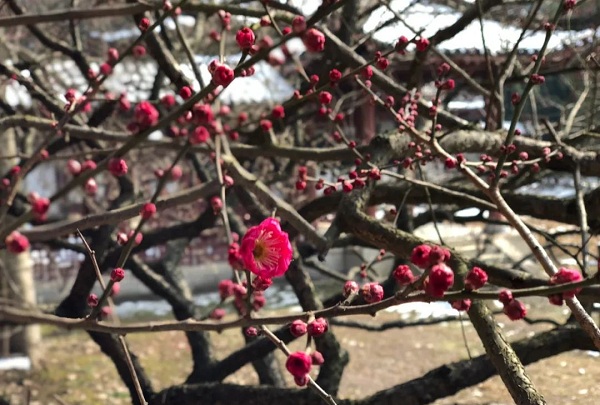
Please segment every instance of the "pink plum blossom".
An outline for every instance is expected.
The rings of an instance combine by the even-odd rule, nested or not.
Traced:
[[[273,218],[267,218],[257,226],[251,227],[241,241],[240,253],[245,267],[253,273],[264,278],[271,278],[283,275],[287,270],[292,259],[292,247],[287,233],[281,230],[280,222]]]

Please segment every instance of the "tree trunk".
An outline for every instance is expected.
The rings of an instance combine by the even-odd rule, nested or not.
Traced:
[[[5,251],[0,251],[0,297],[13,301],[17,305],[36,307],[36,297],[33,270],[33,262],[29,251],[16,255]],[[40,358],[40,349],[41,335],[39,325],[18,326],[2,325],[0,329],[0,357],[14,353],[23,353],[29,356],[33,367],[37,365]],[[10,156],[17,154],[17,148],[14,129],[8,128],[2,135],[3,154]],[[2,159],[0,163],[0,173],[6,173],[14,165],[18,163],[18,159]],[[4,95],[4,89],[0,89],[0,95]]]

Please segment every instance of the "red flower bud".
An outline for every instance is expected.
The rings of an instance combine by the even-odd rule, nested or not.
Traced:
[[[249,337],[255,337],[258,335],[258,331],[256,327],[250,326],[251,327],[247,327],[244,331],[245,335]]]
[[[379,58],[378,58],[376,62],[379,69],[384,70],[388,67],[390,62],[389,61],[387,58],[381,57]]]
[[[399,37],[398,41],[395,46],[395,50],[401,54],[403,54],[406,47],[409,42],[408,38],[405,36],[403,35]]]
[[[383,287],[379,283],[373,282],[365,284],[361,289],[361,292],[364,299],[367,303],[373,303],[378,302],[382,300],[384,295]]]
[[[99,316],[102,319],[104,319],[111,315],[112,311],[110,307],[109,306],[105,306],[101,308]]]
[[[566,0],[563,6],[564,8],[564,10],[569,11],[575,8],[577,1],[575,0]]]
[[[75,176],[80,174],[81,170],[82,172],[82,166],[77,160],[71,159],[67,162],[67,168],[70,173]]]
[[[324,358],[321,352],[317,351],[315,351],[311,354],[312,362],[315,365],[321,366],[324,362]]]
[[[132,53],[134,56],[135,57],[143,57],[146,53],[146,48],[142,45],[137,45],[133,47]]]
[[[172,180],[175,181],[179,180],[182,177],[183,173],[182,167],[178,165],[174,165],[176,166],[173,166],[170,173],[171,177]]]
[[[145,17],[141,19],[138,25],[139,29],[143,32],[145,32],[150,26],[150,20],[147,18]]]
[[[91,295],[90,293],[87,299],[87,305],[92,308],[97,306],[99,302],[99,299],[97,295],[92,293]]]
[[[128,235],[123,232],[119,232],[116,237],[117,243],[120,245],[124,245],[126,244],[128,240]]]
[[[222,64],[222,65],[217,66],[212,75],[212,79],[217,86],[222,85],[220,86],[226,87],[234,80],[235,76],[233,69],[226,65]]]
[[[322,52],[325,46],[325,37],[323,33],[314,28],[311,28],[306,31],[302,37],[303,42],[308,51],[313,53]]]
[[[429,276],[425,279],[424,286],[425,292],[434,297],[442,297],[445,293],[454,283],[454,273],[446,264],[442,263],[433,266],[430,271]]]
[[[111,74],[113,70],[112,66],[108,63],[102,63],[100,66],[100,71],[104,76],[108,76]]]
[[[467,311],[469,310],[472,303],[470,299],[462,299],[460,300],[452,301],[451,306],[455,309],[459,311]]]
[[[253,31],[248,27],[244,27],[237,32],[236,37],[236,41],[241,50],[247,50],[253,46],[255,42],[255,35]]]
[[[264,119],[260,121],[260,126],[262,130],[266,132],[270,130],[271,130],[273,125],[271,121],[266,119]]]
[[[453,79],[449,79],[447,80],[441,84],[440,88],[444,90],[453,90],[455,87],[455,82]]]
[[[275,119],[283,119],[285,116],[285,111],[283,106],[281,105],[277,105],[273,108],[272,113],[272,117]]]
[[[511,291],[509,290],[504,290],[500,291],[498,299],[502,304],[507,305],[509,302],[513,300],[513,295]]]
[[[582,280],[582,276],[577,270],[561,267],[558,272],[551,277],[550,281],[550,285],[555,285],[576,282]],[[561,306],[562,304],[562,299],[567,299],[572,298],[581,291],[581,288],[577,288],[572,290],[566,291],[561,294],[556,294],[561,298]]]
[[[527,312],[524,304],[520,301],[514,299],[504,305],[503,311],[505,315],[507,315],[509,319],[513,320],[513,321],[522,319],[526,316]]]
[[[448,169],[454,169],[457,165],[457,160],[451,157],[447,157],[445,161],[445,167]]]
[[[486,272],[482,269],[478,267],[473,267],[467,275],[465,279],[465,289],[470,290],[475,290],[481,288],[488,280],[488,276]]]
[[[221,308],[216,308],[210,313],[209,318],[215,320],[220,320],[224,317],[226,313],[225,309]]]
[[[297,34],[301,33],[306,30],[306,26],[307,27],[305,18],[302,16],[296,16],[292,21],[292,23],[293,31]]]
[[[96,194],[98,187],[97,183],[94,178],[89,178],[84,186],[85,191],[89,196],[93,196]]]
[[[544,83],[545,81],[545,77],[542,75],[536,74],[532,74],[530,78],[533,84],[539,85]]]
[[[29,249],[30,245],[28,238],[17,231],[12,231],[5,239],[4,241],[8,251],[14,254],[19,254],[24,252]]]
[[[76,91],[74,89],[70,88],[71,89],[68,89],[64,95],[64,96],[67,101],[67,102],[71,103],[76,100],[77,95]]]
[[[211,205],[212,208],[215,214],[216,214],[220,213],[223,207],[223,203],[220,197],[216,196],[213,196],[210,201]]]
[[[310,371],[312,367],[312,357],[304,352],[299,351],[293,353],[288,356],[286,363],[286,369],[296,378],[303,378],[307,376]]]
[[[342,186],[343,192],[348,193],[352,191],[354,187],[353,186],[351,182],[347,181],[343,181]]]
[[[267,278],[260,276],[258,276],[253,280],[252,285],[253,287],[255,292],[260,292],[264,291],[269,288],[272,284],[273,282],[271,278]]]
[[[418,52],[422,52],[426,50],[429,46],[430,43],[428,39],[426,38],[420,38],[414,43],[416,44],[416,48]]]
[[[210,138],[210,134],[206,127],[202,126],[199,126],[194,129],[194,131],[190,134],[189,139],[191,144],[199,144],[207,142]]]
[[[325,333],[328,329],[328,324],[326,319],[324,318],[318,318],[310,322],[307,326],[307,331],[310,336],[316,337],[321,335]]]
[[[437,69],[437,75],[441,77],[447,75],[450,71],[451,68],[449,64],[445,62],[443,62]]]
[[[429,254],[431,250],[431,246],[422,244],[416,247],[412,251],[410,260],[413,264],[421,268],[427,268],[430,263]]]
[[[112,287],[109,295],[111,296],[115,296],[119,294],[121,287],[120,283],[114,283]]]
[[[400,265],[396,267],[393,273],[394,279],[402,286],[410,284],[416,280],[409,266],[407,265]]]
[[[159,119],[159,112],[150,102],[146,101],[142,101],[135,107],[134,114],[134,118],[135,122],[140,130],[143,130],[155,125]]]
[[[161,99],[161,103],[167,108],[170,108],[174,106],[176,102],[175,96],[171,94],[166,94],[168,95],[164,95]]]
[[[193,91],[192,90],[189,86],[184,86],[180,88],[179,93],[180,97],[181,97],[185,100],[189,99],[192,95]]]
[[[359,288],[358,284],[354,281],[346,281],[346,282],[343,288],[343,294],[346,298],[353,294],[357,294],[359,290]]]
[[[330,92],[324,91],[323,91],[319,93],[319,100],[321,104],[326,105],[330,104],[332,100],[332,96]]]
[[[118,61],[119,57],[119,53],[117,49],[112,47],[108,49],[107,56],[107,61],[112,64],[116,63]]]
[[[145,203],[140,210],[140,216],[144,219],[146,220],[151,218],[155,214],[157,210],[155,204],[151,203]]]
[[[431,247],[429,254],[429,266],[434,265],[439,263],[448,261],[449,260],[451,256],[450,251],[440,246],[435,246]]]
[[[111,272],[110,279],[111,277],[111,281],[115,282],[119,282],[123,280],[125,276],[125,272],[123,268],[114,268]]]
[[[342,77],[342,73],[337,69],[332,69],[329,73],[329,78],[331,83],[334,84],[338,82]]]
[[[306,334],[307,332],[307,324],[301,320],[296,320],[291,323],[290,328],[290,332],[293,336],[297,338],[302,336]]]
[[[225,279],[225,280],[220,281],[218,285],[218,289],[220,296],[221,300],[223,300],[234,294],[233,293],[234,289],[234,285],[233,281],[229,279]]]
[[[111,174],[117,177],[127,174],[128,170],[127,164],[126,163],[124,159],[118,158],[113,158],[109,161],[108,165],[108,169]]]

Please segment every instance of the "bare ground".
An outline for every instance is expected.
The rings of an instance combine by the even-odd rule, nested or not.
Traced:
[[[468,354],[462,335],[460,321],[376,332],[337,326],[334,330],[344,348],[350,352],[350,360],[339,393],[340,397],[359,398],[417,377],[442,364],[467,358]],[[30,405],[97,404],[130,404],[127,391],[120,381],[112,364],[84,332],[67,332],[46,328],[47,336],[44,340],[45,357],[39,370],[29,374],[21,372],[0,372],[0,398],[4,397],[12,405],[26,404],[29,396]],[[600,360],[587,352],[573,351],[530,365],[527,369],[536,385],[550,404],[596,404],[600,402],[600,388],[596,382],[600,372]],[[138,334],[126,336],[132,349],[141,359],[157,390],[182,382],[191,370],[190,351],[183,333],[177,332]],[[482,383],[436,402],[435,405],[466,404],[512,404],[511,399],[497,376]],[[548,324],[529,325],[524,322],[512,322],[500,314],[498,318],[510,340],[516,340],[550,328]],[[221,358],[242,345],[241,331],[230,330],[212,336],[217,357]],[[251,367],[247,365],[225,381],[240,384],[257,384],[257,379]],[[484,352],[473,329],[466,320],[463,324],[468,347],[473,357]],[[355,318],[365,322],[382,322],[397,319],[399,315],[392,313],[379,313],[375,319],[367,316]],[[292,349],[301,349],[302,341],[292,343]],[[561,312],[555,312],[555,316],[561,318]]]

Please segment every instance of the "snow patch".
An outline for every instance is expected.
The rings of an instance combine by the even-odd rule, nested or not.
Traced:
[[[11,356],[13,357],[0,358],[0,371],[15,370],[20,370],[29,371],[31,368],[31,360],[26,356]]]

